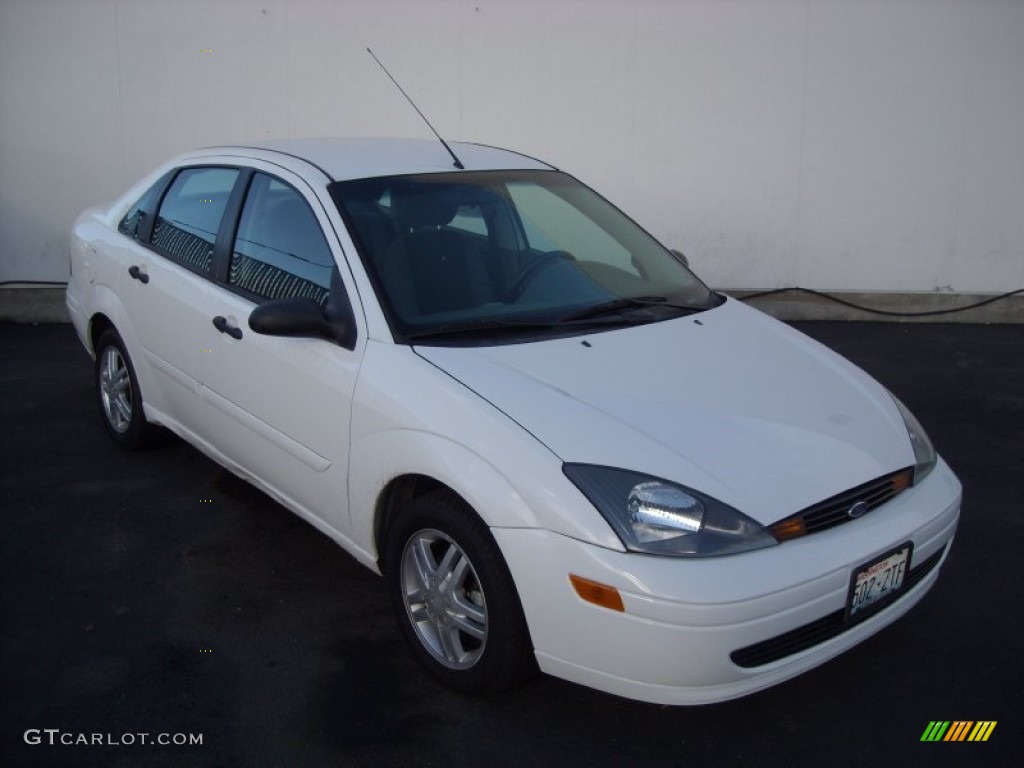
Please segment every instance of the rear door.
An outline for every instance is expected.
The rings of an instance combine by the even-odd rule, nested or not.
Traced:
[[[303,297],[346,314],[353,324],[349,290],[339,268],[341,250],[322,204],[305,181],[281,168],[273,172],[257,169],[248,181],[224,264],[220,264],[215,299],[209,304],[204,324],[207,352],[203,356],[204,395],[211,405],[208,427],[210,438],[238,468],[293,507],[299,507],[341,533],[348,530],[347,491],[349,427],[352,396],[366,334],[357,330],[350,348],[322,339],[273,337],[253,333],[248,326],[248,315],[257,304],[278,298]]]
[[[214,244],[229,199],[239,175],[238,168],[199,166],[179,169],[171,178],[163,195],[144,202],[156,209],[130,212],[121,231],[136,240],[130,244],[128,263],[120,277],[119,294],[142,347],[146,365],[151,369],[158,391],[146,393],[147,403],[190,432],[203,421],[205,408],[199,392],[205,331],[202,327],[213,286],[209,281],[212,275]]]

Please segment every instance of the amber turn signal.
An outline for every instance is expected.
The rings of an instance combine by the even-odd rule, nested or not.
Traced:
[[[803,519],[798,517],[782,521],[773,525],[769,529],[770,533],[780,542],[799,537],[805,535],[806,531]]]
[[[907,488],[912,484],[913,478],[913,471],[912,468],[892,477],[892,495],[894,496]]]
[[[619,612],[624,612],[624,604],[620,594],[616,588],[574,575],[570,573],[569,578],[577,594],[585,601]]]

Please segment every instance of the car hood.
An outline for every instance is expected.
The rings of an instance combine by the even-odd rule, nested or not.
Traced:
[[[859,369],[821,345],[761,313],[730,299],[717,308],[688,317],[569,338],[483,347],[416,347],[416,352],[500,409],[565,462],[589,463],[630,469],[671,480],[714,496],[766,525],[854,486],[915,463],[903,420],[886,390]]]

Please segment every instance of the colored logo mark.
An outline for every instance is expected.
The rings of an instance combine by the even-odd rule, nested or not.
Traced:
[[[954,741],[958,742],[967,741],[987,741],[994,730],[998,721],[930,721],[921,737],[920,741]]]

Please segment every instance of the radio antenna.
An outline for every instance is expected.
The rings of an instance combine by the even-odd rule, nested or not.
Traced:
[[[423,113],[416,105],[411,98],[404,90],[369,47],[366,48],[368,52],[419,115],[451,156],[454,161],[454,167],[461,170],[465,167],[450,147],[432,125]]]

